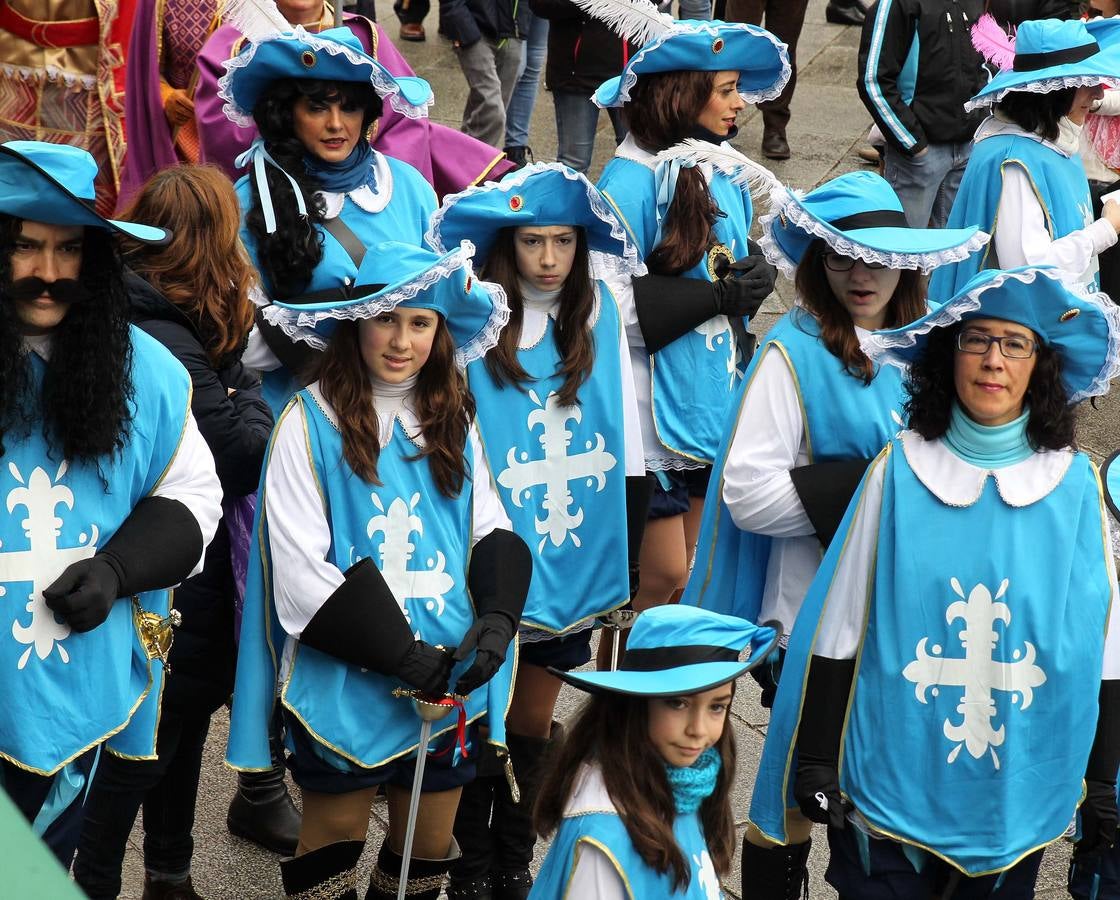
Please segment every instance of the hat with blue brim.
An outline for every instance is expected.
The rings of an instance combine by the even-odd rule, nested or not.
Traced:
[[[647,609],[637,616],[630,631],[625,652],[617,670],[594,672],[567,672],[552,668],[551,673],[574,687],[592,693],[616,693],[652,697],[680,696],[702,692],[732,681],[764,661],[777,646],[780,630],[768,625],[758,626],[746,620],[695,607],[670,604]],[[742,650],[748,650],[746,659],[740,660]]]
[[[1107,460],[1101,468],[1102,481],[1106,503],[1114,516],[1120,521],[1120,450],[1116,450]]]
[[[475,279],[471,263],[475,247],[467,240],[442,255],[429,249],[390,240],[370,248],[352,277],[353,268],[338,271],[337,286],[264,307],[263,316],[293,339],[302,341],[317,349],[324,349],[340,320],[358,321],[377,317],[400,306],[433,310],[442,316],[456,345],[456,361],[461,367],[481,357],[497,343],[498,335],[510,319],[505,292],[499,285]]]
[[[606,81],[595,91],[592,101],[601,108],[621,107],[626,103],[639,76],[654,73],[674,71],[737,71],[740,75],[738,91],[749,104],[774,99],[780,95],[792,72],[787,46],[769,31],[754,25],[717,21],[674,21],[670,24],[659,34],[646,41],[627,63],[621,74]],[[595,16],[593,5],[580,3],[581,7]]]
[[[1062,362],[1062,378],[1071,404],[1107,393],[1112,379],[1120,376],[1120,309],[1103,292],[1091,295],[1073,291],[1062,281],[1060,268],[1052,266],[983,270],[972,277],[956,295],[921,318],[898,329],[873,332],[861,341],[862,350],[876,361],[906,368],[923,355],[932,331],[976,318],[993,318],[1012,322],[1030,329],[1042,343],[1058,352]]]
[[[759,242],[767,259],[791,279],[813,240],[821,239],[835,252],[870,263],[882,264],[892,269],[919,269],[927,271],[943,264],[962,260],[983,246],[990,237],[975,226],[959,229],[913,228],[908,225],[901,202],[890,184],[878,174],[867,172],[852,172],[837,177],[806,193],[776,185],[770,192],[770,212],[760,218],[762,233]]]
[[[1103,84],[1112,87],[1120,86],[1120,57],[1108,41],[1104,47],[1081,20],[1025,20],[1018,27],[1015,38],[1015,54],[1012,68],[1000,71],[988,84],[964,105],[966,111],[996,103],[1010,92],[1047,93],[1058,90]]]
[[[459,193],[447,196],[442,205],[432,216],[425,240],[439,252],[468,238],[476,247],[476,260],[485,262],[500,230],[509,227],[540,226],[577,226],[583,228],[595,271],[600,276],[615,274],[630,276],[644,274],[644,267],[622,224],[598,190],[584,175],[560,163],[537,163],[507,174],[500,182],[471,187]]]
[[[95,179],[98,173],[97,163],[87,151],[78,147],[35,141],[11,141],[0,144],[0,212],[22,219],[56,225],[88,226],[108,229],[149,244],[164,244],[170,239],[170,233],[164,229],[147,225],[107,219],[95,212]]]
[[[359,83],[369,83],[383,100],[387,100],[396,111],[409,118],[425,118],[434,97],[427,80],[413,76],[394,76],[373,57],[364,52],[359,39],[346,26],[311,34],[298,25],[293,30],[272,34],[251,43],[238,55],[225,62],[226,72],[219,80],[219,95],[225,102],[223,110],[227,118],[241,126],[253,126],[252,113],[266,87],[276,80],[290,78]]]

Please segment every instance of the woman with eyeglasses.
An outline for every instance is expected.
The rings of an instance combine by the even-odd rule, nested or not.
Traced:
[[[771,213],[761,218],[763,252],[795,282],[798,303],[771,330],[748,370],[743,391],[733,407],[709,486],[694,568],[682,602],[760,622],[780,621],[784,647],[828,541],[865,467],[902,425],[902,373],[873,365],[860,348],[861,337],[876,329],[901,326],[926,312],[921,270],[963,258],[987,240],[975,227],[956,231],[908,228],[901,203],[889,184],[875,173],[859,172],[842,175],[804,196],[790,190],[773,193]],[[755,829],[748,830],[743,846],[744,898],[782,898],[801,895],[812,823],[793,811],[788,845],[771,850]],[[763,705],[772,705],[778,665],[754,674],[763,688]]]
[[[1081,813],[1073,861],[1091,861],[1116,840],[1116,779],[1120,753],[1120,632],[1115,628],[1118,589],[1100,476],[1087,454],[1076,450],[1076,403],[1106,393],[1119,372],[1120,312],[1105,296],[1070,290],[1056,266],[982,271],[943,304],[913,323],[867,336],[862,345],[877,363],[905,366],[908,426],[872,462],[807,594],[789,643],[751,804],[750,821],[770,842],[784,840],[789,806],[828,828],[830,860],[826,878],[842,898],[929,897],[1031,899],[1044,846],[1062,839],[1075,812]]]

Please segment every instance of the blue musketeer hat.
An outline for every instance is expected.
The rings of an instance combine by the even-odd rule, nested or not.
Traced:
[[[549,671],[572,686],[591,693],[616,693],[652,697],[682,696],[706,691],[731,681],[763,662],[776,647],[780,631],[767,625],[757,626],[746,620],[695,607],[670,604],[648,609],[637,616],[630,632],[625,652],[617,670],[594,672],[566,672],[551,667]],[[747,660],[740,661],[740,652],[748,650]]]
[[[312,34],[297,26],[285,26],[285,30],[262,36],[251,42],[242,52],[225,63],[227,71],[219,80],[219,96],[226,101],[223,110],[227,118],[241,126],[253,125],[252,112],[267,86],[278,79],[291,78],[363,83],[368,82],[382,100],[387,100],[396,111],[409,118],[424,118],[434,96],[427,80],[413,76],[394,76],[373,57],[364,52],[359,39],[345,26]]]
[[[468,239],[476,246],[476,260],[486,261],[500,229],[507,227],[565,225],[582,227],[598,274],[644,275],[644,267],[622,224],[596,187],[582,174],[560,163],[537,163],[507,174],[500,182],[471,187],[445,198],[441,207],[432,216],[425,240],[439,252]]]
[[[896,329],[873,332],[860,342],[865,353],[877,361],[907,368],[924,353],[931,331],[975,318],[1001,319],[1030,328],[1045,345],[1057,351],[1062,360],[1062,376],[1071,404],[1109,392],[1110,381],[1120,375],[1120,309],[1103,293],[1088,295],[1070,290],[1061,279],[1061,270],[1053,266],[1027,266],[1008,270],[984,269],[972,277],[955,296],[916,321]]]
[[[881,263],[892,269],[919,269],[926,271],[946,263],[962,260],[985,244],[990,237],[975,226],[959,229],[913,228],[908,226],[901,202],[890,184],[878,174],[863,171],[844,174],[823,184],[807,194],[778,185],[770,191],[770,212],[760,218],[762,233],[760,244],[767,259],[791,279],[813,240],[821,239],[835,252],[870,263]]]
[[[95,179],[98,173],[97,163],[87,151],[78,147],[35,141],[11,141],[0,144],[0,212],[18,218],[57,225],[78,225],[109,229],[146,243],[163,244],[171,238],[165,229],[147,225],[107,219],[95,213]]]
[[[1113,87],[1120,85],[1120,56],[1112,45],[1114,41],[1111,32],[1101,31],[1104,47],[1082,21],[1049,20],[1025,21],[1018,26],[1015,38],[1015,54],[1012,68],[1001,71],[980,91],[964,105],[966,111],[996,103],[1011,91],[1045,93],[1068,88],[1104,84]]]
[[[356,321],[375,317],[400,306],[433,310],[443,317],[456,346],[456,362],[463,366],[481,357],[495,345],[510,316],[505,294],[499,285],[475,279],[471,264],[474,249],[468,240],[444,254],[408,244],[388,240],[373,247],[364,256],[355,276],[339,270],[336,287],[265,307],[263,313],[268,321],[280,327],[288,336],[323,350],[340,320]]]

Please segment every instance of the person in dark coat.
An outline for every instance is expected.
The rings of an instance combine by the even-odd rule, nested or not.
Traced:
[[[192,830],[203,749],[211,715],[231,695],[236,663],[235,626],[235,584],[229,510],[236,501],[255,492],[273,419],[255,377],[239,361],[254,317],[249,293],[256,276],[237,237],[240,217],[233,189],[220,169],[207,166],[184,166],[160,171],[141,189],[126,217],[174,223],[174,235],[166,247],[132,248],[126,280],[133,322],[168,348],[190,373],[192,388],[191,410],[214,457],[227,511],[206,553],[203,570],[176,588],[173,604],[183,617],[169,655],[170,672],[162,695],[156,759],[128,759],[104,753],[89,797],[74,878],[90,898],[116,898],[121,890],[121,869],[127,838],[139,808],[144,805],[145,900],[192,900],[199,897],[191,885]]]

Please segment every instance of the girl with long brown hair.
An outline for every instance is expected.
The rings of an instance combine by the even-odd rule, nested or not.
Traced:
[[[630,131],[597,183],[633,237],[649,273],[618,287],[629,337],[642,428],[646,467],[656,480],[641,556],[642,582],[633,606],[638,610],[668,602],[684,583],[697,534],[708,475],[720,441],[724,410],[749,355],[746,323],[771,292],[775,274],[748,236],[753,215],[749,190],[713,164],[709,158],[734,155],[758,178],[756,168],[725,143],[737,134],[736,118],[747,104],[777,96],[790,75],[790,65],[785,46],[763,28],[730,22],[666,22],[658,34],[656,9],[636,18],[634,5],[607,0],[580,0],[581,7],[643,44],[620,75],[600,87],[593,100],[602,107],[621,107]],[[684,162],[666,155],[687,141],[696,152]],[[606,642],[601,643],[600,665],[607,665]]]
[[[228,756],[231,766],[250,770],[268,762],[267,730],[277,696],[292,748],[291,771],[304,799],[302,823],[296,855],[280,862],[287,896],[356,895],[354,868],[364,846],[374,794],[384,784],[389,806],[389,831],[370,878],[367,900],[396,897],[403,878],[410,897],[434,899],[457,852],[451,829],[462,785],[472,780],[479,749],[475,726],[488,722],[488,740],[504,747],[504,715],[510,699],[515,652],[511,648],[533,566],[526,546],[512,531],[495,493],[473,422],[474,405],[460,367],[490,350],[508,316],[501,287],[473,278],[468,244],[441,255],[402,243],[388,242],[372,247],[354,285],[339,265],[335,289],[272,308],[271,319],[286,335],[323,350],[318,379],[297,394],[278,420],[264,468],[246,597]],[[410,802],[417,757],[424,759],[411,853],[405,858]],[[420,710],[441,711],[429,743],[420,745]]]
[[[774,325],[747,373],[744,389],[729,411],[728,431],[708,490],[695,567],[681,602],[760,621],[779,622],[783,649],[815,572],[867,464],[901,427],[905,401],[900,370],[873,365],[860,348],[860,338],[871,330],[907,324],[927,311],[922,271],[962,258],[987,241],[975,227],[958,230],[908,228],[899,197],[882,177],[861,171],[841,176],[804,195],[779,189],[773,193],[771,213],[762,217],[764,252],[796,283],[797,305]],[[796,811],[790,813],[790,844],[774,848],[751,828],[743,844],[744,897],[778,900],[800,896],[808,851],[810,823]],[[782,655],[779,651],[776,663],[753,672],[763,691],[763,706],[772,706]]]
[[[573,686],[593,694],[576,717],[542,785],[535,812],[537,826],[543,836],[556,832],[531,896],[535,900],[653,898],[704,900],[720,896],[719,879],[731,869],[735,831],[729,795],[736,775],[736,749],[729,715],[737,677],[764,661],[777,639],[777,631],[736,618],[689,607],[663,606],[642,612],[635,621],[624,657],[615,672],[555,673]],[[743,663],[738,658],[745,647],[750,652]]]
[[[273,418],[261,395],[259,379],[242,366],[241,357],[253,319],[253,305],[248,295],[257,278],[238,237],[240,214],[233,188],[220,170],[206,166],[182,166],[158,172],[141,189],[124,214],[128,220],[156,224],[172,234],[164,246],[128,242],[124,246],[132,321],[167,347],[189,372],[192,381],[191,410],[215,461],[224,497],[230,502],[255,491]],[[156,759],[129,759],[105,753],[89,797],[74,876],[89,897],[116,898],[121,891],[121,870],[127,839],[139,809],[143,804],[145,832],[145,898],[197,898],[191,883],[192,830],[203,749],[212,713],[226,701],[232,689],[236,656],[233,548],[235,535],[224,516],[207,551],[202,571],[175,589],[174,606],[183,616],[168,658],[171,672],[162,691]],[[283,789],[283,773],[280,769],[278,790],[296,822],[299,818]]]
[[[637,582],[637,557],[648,504],[649,486],[642,459],[640,429],[625,334],[613,293],[596,276],[606,269],[622,275],[637,269],[636,251],[602,196],[581,174],[555,163],[531,165],[501,181],[449,197],[433,219],[428,240],[437,249],[468,237],[476,243],[486,279],[502,285],[510,301],[510,322],[486,357],[471,364],[466,372],[478,406],[479,432],[493,466],[499,494],[516,531],[530,546],[534,562],[532,584],[521,619],[519,662],[514,696],[507,717],[509,759],[521,793],[516,802],[498,766],[466,787],[454,829],[464,855],[452,870],[451,900],[491,896],[497,900],[523,900],[533,882],[529,871],[535,839],[530,815],[541,762],[550,742],[553,712],[561,683],[548,669],[570,670],[588,662],[592,631],[598,620],[627,603]]]

